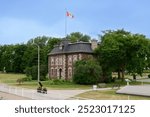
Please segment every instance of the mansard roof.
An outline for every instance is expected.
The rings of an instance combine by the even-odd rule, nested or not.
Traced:
[[[63,40],[60,44],[55,46],[53,50],[48,54],[51,55],[62,54],[73,53],[88,53],[92,54],[93,52],[92,48],[91,47],[91,43],[87,42],[81,42],[71,43],[67,40]]]

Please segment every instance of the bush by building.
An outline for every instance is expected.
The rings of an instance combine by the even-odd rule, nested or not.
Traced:
[[[102,72],[102,70],[98,63],[93,60],[79,60],[81,61],[77,61],[74,65],[74,69],[73,82],[75,82],[77,84],[83,84],[87,85],[92,84],[96,84],[100,81]]]

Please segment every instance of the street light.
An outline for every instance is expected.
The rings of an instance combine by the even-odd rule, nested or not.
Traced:
[[[37,46],[38,48],[38,84],[40,81],[40,48],[38,44],[34,43],[34,39],[33,41],[33,44]]]

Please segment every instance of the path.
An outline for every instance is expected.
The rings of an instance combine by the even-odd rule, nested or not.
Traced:
[[[150,96],[150,85],[140,85],[132,86],[128,85],[130,86],[126,86],[117,91],[116,92],[116,93],[125,94],[137,95],[144,96]]]
[[[76,95],[81,94],[79,93],[83,93],[90,90],[48,90],[47,94],[37,93],[37,91],[32,89],[28,89],[15,87],[13,86],[9,86],[5,84],[0,84],[0,90],[1,92],[5,92],[11,94],[12,94],[23,97],[31,99],[42,100],[64,100],[69,99],[75,96]]]
[[[1,92],[0,93],[0,100],[29,100],[29,98],[27,98],[19,96],[12,94]]]

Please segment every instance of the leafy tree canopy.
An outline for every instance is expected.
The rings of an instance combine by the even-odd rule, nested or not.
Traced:
[[[68,34],[66,38],[70,40],[72,42],[79,42],[77,41],[89,42],[91,38],[90,36],[82,34],[83,33],[77,32],[75,32],[71,33],[69,36]]]
[[[148,44],[149,40],[143,35],[139,34],[131,34],[131,33],[126,31],[123,29],[115,31],[113,31],[110,30],[102,32],[105,34],[101,37],[101,43],[99,47],[95,50],[95,54],[97,55],[97,58],[101,65],[103,69],[106,69],[110,71],[118,71],[118,77],[120,77],[120,71],[122,74],[122,78],[124,78],[124,72],[127,71],[134,74],[135,73],[142,74],[144,68],[146,63],[145,62],[147,56],[148,50]]]

